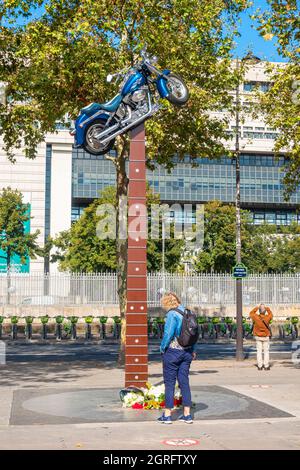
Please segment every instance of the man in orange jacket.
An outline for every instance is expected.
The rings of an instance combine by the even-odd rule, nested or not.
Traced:
[[[252,320],[254,325],[253,330],[253,335],[256,339],[257,355],[257,360],[258,370],[270,370],[269,359],[269,351],[271,332],[269,325],[273,317],[273,315],[269,307],[267,307],[263,304],[261,304],[250,311],[249,315]]]

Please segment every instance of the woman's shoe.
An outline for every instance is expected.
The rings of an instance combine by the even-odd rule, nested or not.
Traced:
[[[270,366],[266,366],[268,367],[264,366],[264,370],[269,371],[270,371]]]
[[[178,420],[187,424],[191,424],[193,423],[193,419],[191,415],[186,415],[188,416],[181,415],[183,416],[180,416]]]
[[[172,424],[172,421],[171,416],[166,417],[164,413],[163,415],[158,418],[157,420],[159,423],[166,424]]]

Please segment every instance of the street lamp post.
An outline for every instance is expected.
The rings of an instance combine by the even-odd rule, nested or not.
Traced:
[[[236,181],[236,196],[235,200],[236,206],[236,262],[241,264],[241,224],[240,201],[240,145],[239,141],[240,109],[240,92],[239,87],[240,85],[239,80],[236,89],[236,99],[235,134],[235,159]],[[242,318],[243,316],[242,311],[243,307],[242,296],[242,279],[238,278],[236,281],[236,322],[237,326],[236,345],[236,360],[241,362],[244,358],[243,347],[243,329]],[[236,61],[236,69],[239,74],[240,63],[238,58]]]
[[[164,274],[165,270],[165,224],[164,215],[163,213],[162,222],[162,271]]]
[[[235,159],[236,181],[236,196],[235,200],[236,210],[236,263],[241,264],[241,221],[240,188],[240,133],[239,129],[240,125],[240,83],[239,79],[240,65],[240,61],[237,57],[236,62],[236,67],[238,82],[236,87],[235,122]],[[236,282],[236,322],[237,326],[236,345],[236,360],[241,362],[244,358],[243,345],[243,298],[242,279],[237,277]],[[258,63],[261,60],[250,52],[248,52],[246,56],[240,60],[244,62]]]

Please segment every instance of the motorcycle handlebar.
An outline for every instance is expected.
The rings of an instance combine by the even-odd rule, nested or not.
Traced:
[[[147,51],[142,50],[140,54],[143,59],[141,62],[137,62],[133,67],[131,67],[124,69],[119,72],[112,74],[108,74],[107,77],[107,81],[108,83],[112,82],[114,78],[119,79],[117,78],[123,77],[131,70],[129,69],[139,68],[143,63],[147,65],[147,66],[151,72],[158,73],[157,69],[153,64],[157,62],[157,60],[158,60],[156,56],[151,57],[145,52]]]

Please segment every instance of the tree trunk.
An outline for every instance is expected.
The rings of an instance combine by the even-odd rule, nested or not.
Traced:
[[[116,248],[117,256],[117,266],[118,292],[121,320],[121,333],[120,348],[118,360],[119,365],[124,365],[125,361],[126,322],[127,289],[127,249],[128,245],[127,234],[127,200],[128,180],[126,172],[126,159],[127,155],[126,148],[126,142],[123,143],[123,148],[119,155],[116,163],[117,183],[117,189],[116,193],[117,203],[117,209],[116,213],[117,217],[117,224],[116,222],[117,232]]]

